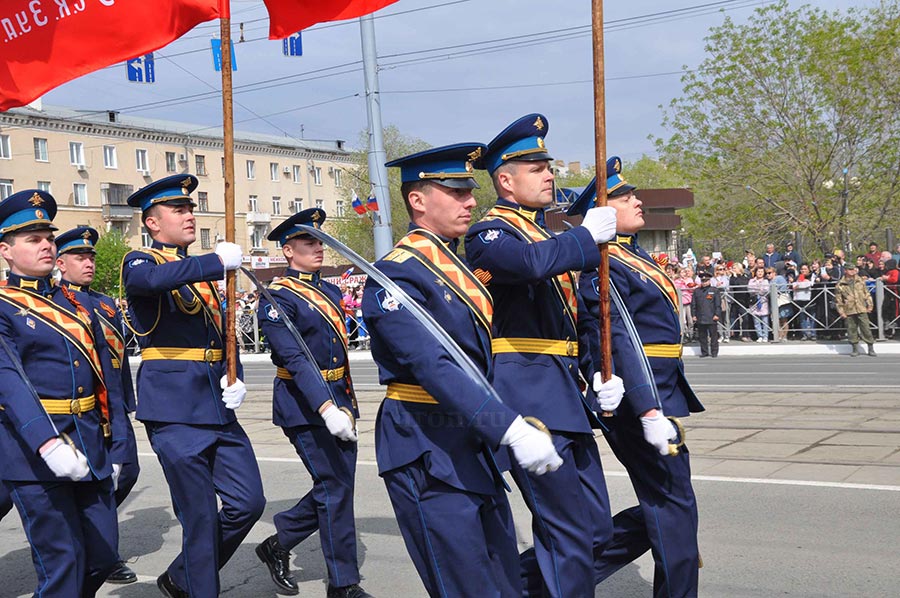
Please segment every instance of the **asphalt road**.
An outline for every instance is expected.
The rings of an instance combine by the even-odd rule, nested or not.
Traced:
[[[701,596],[710,598],[791,596],[802,597],[896,597],[896,569],[900,532],[900,400],[896,357],[851,359],[845,356],[744,357],[686,358],[686,367],[708,411],[686,421],[700,515],[700,544],[705,566],[701,573]],[[268,503],[265,515],[221,573],[223,597],[252,598],[276,596],[267,573],[253,553],[254,546],[273,532],[272,515],[291,505],[310,488],[309,478],[281,431],[270,424],[271,364],[246,362],[244,374],[252,392],[238,414],[253,443],[261,469]],[[353,364],[362,409],[356,500],[360,560],[364,586],[377,597],[425,595],[403,546],[384,487],[374,465],[374,415],[381,398],[373,366],[355,354]],[[136,425],[143,472],[132,495],[120,511],[122,554],[139,575],[139,582],[129,586],[103,586],[100,597],[156,598],[155,579],[180,549],[180,528],[174,517],[164,479],[140,425]],[[13,512],[0,523],[0,598],[26,596],[34,589],[34,571],[19,519]],[[644,597],[652,595],[653,562],[647,554],[596,588],[596,596]],[[325,571],[316,535],[293,550],[303,596],[323,596]],[[629,480],[599,437],[613,512],[635,503]],[[516,490],[511,495],[521,548],[530,544],[530,518]]]

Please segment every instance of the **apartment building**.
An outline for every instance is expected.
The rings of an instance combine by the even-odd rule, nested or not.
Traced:
[[[198,239],[191,249],[195,253],[211,252],[217,240],[225,238],[224,189],[224,151],[221,128],[135,117],[112,111],[86,111],[37,105],[0,112],[0,200],[21,189],[36,188],[52,193],[59,206],[56,222],[61,230],[87,224],[102,232],[118,230],[133,248],[148,244],[149,238],[142,226],[139,211],[128,206],[126,200],[133,191],[157,179],[174,174],[193,173],[200,181],[195,195]],[[325,208],[331,218],[342,217],[351,210],[344,197],[352,157],[342,141],[314,141],[235,131],[235,184],[236,240],[244,249],[246,262],[257,268],[270,268],[286,263],[276,244],[265,239],[269,231],[294,212],[311,207]]]

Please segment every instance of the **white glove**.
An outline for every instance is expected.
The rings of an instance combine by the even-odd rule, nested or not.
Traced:
[[[604,206],[589,209],[585,215],[581,226],[585,227],[590,233],[595,243],[603,243],[612,239],[616,233],[616,211],[614,207]]]
[[[342,410],[332,403],[320,414],[324,420],[329,433],[341,440],[349,442],[356,442],[358,439],[357,435],[353,428],[353,423],[350,417]]]
[[[600,407],[603,412],[613,412],[619,405],[624,395],[624,384],[622,379],[616,375],[612,375],[610,379],[604,383],[601,378],[601,372],[596,372],[593,377],[592,386],[597,396]]]
[[[517,416],[505,433],[501,440],[501,444],[510,446],[519,465],[528,471],[537,475],[555,471],[562,465],[563,461],[556,451],[549,436],[526,422],[521,416]]]
[[[118,464],[114,463],[112,466],[112,478],[114,486],[114,491],[118,491],[119,479],[122,468],[122,464]]]
[[[677,437],[677,430],[668,419],[664,416],[662,412],[658,412],[653,416],[644,416],[640,418],[643,430],[644,437],[646,441],[657,449],[661,455],[666,456],[669,454],[668,447],[670,441],[674,441]]]
[[[61,478],[68,478],[73,481],[78,481],[89,475],[90,471],[86,457],[76,449],[58,437],[51,446],[41,452],[40,456],[55,475]]]
[[[236,379],[234,384],[227,386],[227,375],[221,378],[220,385],[223,391],[222,396],[222,400],[225,404],[226,408],[234,410],[240,407],[246,395],[246,385],[240,379]]]
[[[235,270],[241,266],[242,260],[242,250],[240,246],[236,244],[227,242],[221,242],[216,245],[215,253],[220,257],[226,271]]]

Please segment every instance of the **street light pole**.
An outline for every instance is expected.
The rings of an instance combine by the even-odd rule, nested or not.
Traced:
[[[840,228],[841,242],[845,251],[849,258],[850,250],[850,243],[849,232],[846,226],[846,218],[848,214],[849,186],[848,188],[848,168],[844,167],[843,170],[843,187],[840,193],[841,199],[842,199],[840,217]]]

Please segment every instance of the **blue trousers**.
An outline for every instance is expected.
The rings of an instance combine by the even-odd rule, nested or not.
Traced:
[[[168,483],[175,513],[183,529],[182,551],[167,568],[172,580],[194,598],[214,598],[220,593],[218,570],[229,560],[264,510],[265,502],[259,470],[252,447],[242,427],[236,422],[220,426],[210,426],[169,423],[145,422],[152,447],[158,458]],[[218,509],[217,498],[222,501],[222,509]]]
[[[118,531],[112,480],[108,478],[100,481],[76,482],[4,482],[19,512],[31,550],[38,582],[34,595],[43,598],[90,598],[94,596],[118,560]]]
[[[0,520],[2,520],[5,516],[12,508],[13,504],[9,492],[3,484],[0,484]]]
[[[289,551],[318,530],[331,585],[338,587],[354,584],[360,581],[358,566],[354,509],[354,490],[357,449],[356,442],[344,442],[331,435],[326,428],[317,426],[301,426],[284,429],[313,480],[313,488],[294,507],[273,516],[279,543]]]
[[[607,440],[615,454],[628,472],[640,504],[615,515],[613,540],[595,563],[595,581],[599,583],[650,549],[655,560],[654,579],[654,596],[658,598],[692,597],[698,595],[699,555],[697,539],[698,525],[698,512],[691,481],[689,454],[686,445],[676,457],[662,456],[644,440],[642,428],[637,418],[617,416],[608,420]]]
[[[489,598],[521,596],[517,547],[511,511],[503,489],[498,482],[498,493],[494,496],[471,493],[453,487],[430,476],[421,459],[412,464],[383,473],[383,477],[408,552],[429,596],[445,598],[470,597]]]
[[[557,598],[594,596],[594,555],[600,553],[610,541],[612,530],[608,493],[600,461],[600,456],[594,437],[588,434],[569,434],[553,433],[554,446],[564,462],[558,471],[538,476],[526,472],[513,460],[512,474],[531,512],[534,547],[521,555],[521,573],[526,596],[551,596]]]
[[[126,439],[127,453],[118,481],[118,487],[115,492],[115,499],[117,507],[123,503],[135,485],[137,481],[140,470],[135,436],[132,424],[130,418],[126,418],[127,440]]]

